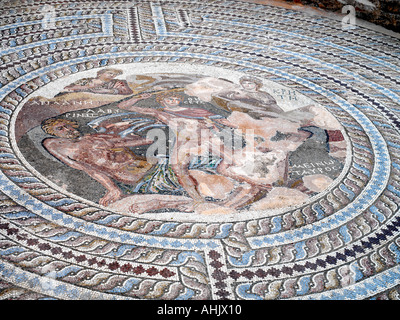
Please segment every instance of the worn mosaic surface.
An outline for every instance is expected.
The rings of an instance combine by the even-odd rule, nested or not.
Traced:
[[[156,300],[369,299],[400,299],[400,216],[400,137],[400,39],[363,27],[342,25],[339,21],[281,8],[237,1],[92,1],[9,1],[0,10],[1,53],[0,78],[0,299],[133,299]]]

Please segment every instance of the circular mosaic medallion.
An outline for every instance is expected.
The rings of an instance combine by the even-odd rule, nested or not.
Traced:
[[[228,214],[232,219],[255,217],[253,211],[258,211],[257,216],[271,215],[274,210],[302,205],[332,186],[345,167],[348,148],[344,129],[333,115],[317,103],[294,90],[270,81],[264,83],[261,79],[241,73],[219,68],[160,63],[137,63],[79,73],[53,82],[40,89],[25,102],[20,110],[16,112],[15,133],[18,148],[29,164],[62,192],[65,191],[130,216],[153,212],[153,218],[208,221],[212,217],[225,222]],[[180,70],[204,72],[187,74],[171,73],[171,65]]]
[[[41,2],[28,7],[29,1],[15,1],[2,9],[2,48],[0,82],[0,175],[2,211],[0,218],[0,297],[8,299],[6,288],[15,290],[18,299],[130,299],[159,300],[364,299],[380,297],[398,299],[400,282],[399,200],[399,119],[400,111],[398,37],[373,30],[371,26],[345,25],[338,19],[326,18],[288,9],[238,1],[173,1]]]

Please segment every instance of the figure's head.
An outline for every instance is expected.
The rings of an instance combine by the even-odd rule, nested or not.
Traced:
[[[122,70],[116,69],[112,69],[109,68],[101,70],[97,73],[97,78],[98,78],[105,81],[109,81],[113,79],[117,76],[122,74],[123,72]]]
[[[246,76],[241,78],[240,78],[239,82],[244,89],[250,91],[255,91],[260,89],[263,85],[262,81],[254,77]]]
[[[162,93],[157,95],[156,97],[156,101],[160,104],[165,107],[176,107],[180,105],[180,104],[184,99],[185,98],[181,95],[177,93],[173,93],[169,92],[171,93]]]
[[[77,130],[78,126],[78,124],[74,121],[63,119],[51,118],[46,120],[42,123],[42,128],[44,132],[51,135],[62,138],[74,139],[79,137],[81,135],[79,131]]]

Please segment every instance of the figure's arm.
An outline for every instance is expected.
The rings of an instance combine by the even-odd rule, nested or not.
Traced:
[[[91,79],[82,79],[80,80],[75,82],[65,87],[64,86],[64,90],[71,92],[79,92],[90,91],[95,86],[95,82]]]
[[[119,187],[114,183],[112,179],[107,176],[107,175],[100,172],[101,171],[96,171],[91,168],[85,166],[81,166],[84,168],[82,170],[86,172],[89,176],[97,181],[105,187],[107,191],[105,195],[99,200],[99,204],[105,206],[107,206],[113,202],[114,202],[120,199],[123,195],[123,194]]]
[[[128,95],[133,93],[133,92],[125,80],[116,80],[111,83],[110,87],[105,87],[101,85],[104,83],[101,83],[97,86],[94,87],[88,90],[93,93],[103,94],[124,95]]]
[[[83,171],[95,180],[99,182],[102,186],[106,188],[107,192],[105,196],[100,199],[99,204],[107,207],[110,203],[114,202],[122,197],[123,193],[122,192],[113,181],[112,179],[105,174],[97,170],[94,170],[93,168],[86,164],[81,163],[73,159],[59,151],[57,147],[57,139],[50,138],[43,141],[43,145],[49,153],[59,160],[72,168]]]
[[[77,162],[60,151],[64,149],[62,148],[59,143],[60,140],[56,138],[46,138],[42,143],[45,149],[52,155],[57,159],[69,166],[75,169],[79,170],[83,170],[83,167]]]
[[[157,116],[157,112],[155,109],[135,106],[136,103],[141,100],[149,98],[151,96],[148,94],[143,94],[139,96],[135,96],[127,100],[125,100],[121,102],[117,105],[118,108],[130,111],[148,115],[156,117]]]
[[[105,94],[122,95],[128,95],[133,93],[132,89],[128,86],[127,82],[123,80],[116,80],[113,84],[111,88],[102,87],[101,85],[96,87],[91,88],[89,91],[93,93]]]
[[[217,118],[213,120],[217,122],[218,122],[226,126],[233,128],[237,128],[239,127],[228,120],[229,119],[223,118]]]
[[[106,134],[101,134],[106,140],[109,143],[113,145],[113,147],[117,148],[128,147],[135,147],[147,145],[151,144],[155,141],[154,140],[141,137],[132,133],[124,137],[120,137],[119,135],[104,133]],[[100,137],[100,134],[98,134],[98,137]]]
[[[122,80],[119,80],[115,83],[114,88],[115,89],[116,89],[118,94],[123,95],[128,95],[133,93],[132,89],[131,89],[126,81]]]
[[[136,136],[132,137],[128,137],[120,139],[115,143],[115,147],[117,148],[126,147],[135,147],[147,145],[154,143],[154,140],[143,138]]]
[[[115,134],[117,134],[131,127],[132,125],[133,124],[129,121],[119,121],[121,122],[111,123],[104,122],[101,127],[105,129],[107,134],[111,132]]]
[[[118,89],[111,88],[107,88],[95,87],[96,88],[92,88],[85,90],[92,93],[101,94],[120,94],[118,90]]]
[[[89,88],[87,86],[75,85],[71,85],[64,88],[64,90],[71,92],[76,92],[89,91]]]

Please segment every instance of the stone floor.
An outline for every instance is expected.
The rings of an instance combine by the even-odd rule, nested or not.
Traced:
[[[151,301],[214,300],[289,300],[400,300],[400,179],[400,79],[400,34],[347,15],[280,1],[177,0],[169,1],[19,1],[6,1],[0,11],[1,54],[0,67],[0,300],[136,300]]]

